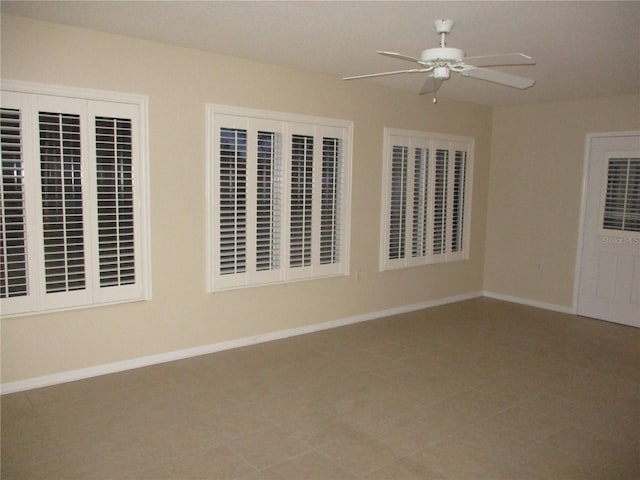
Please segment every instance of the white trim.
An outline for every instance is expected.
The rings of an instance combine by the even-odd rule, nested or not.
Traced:
[[[147,111],[148,96],[140,94],[126,93],[85,88],[72,86],[58,85],[27,81],[7,79],[0,79],[0,90],[39,95],[46,95],[60,97],[76,98],[84,100],[89,99],[99,101],[126,103],[137,105],[141,105],[145,112]]]
[[[521,297],[512,296],[489,291],[483,291],[482,295],[486,297],[503,301],[520,304],[537,308],[568,314],[576,314],[576,310],[573,306],[569,307],[555,304],[548,303]]]
[[[353,121],[333,118],[293,113],[258,109],[236,106],[212,103],[207,103],[205,106],[207,111],[207,115],[213,119],[213,115],[225,115],[238,117],[242,119],[247,118],[254,118],[271,120],[279,122],[298,123],[313,126],[323,126],[353,129]]]
[[[74,381],[98,376],[207,354],[315,332],[423,309],[457,302],[482,296],[482,292],[477,291],[434,300],[377,311],[305,326],[277,331],[206,345],[106,364],[22,380],[0,384],[0,394],[7,394]]]
[[[384,127],[384,133],[390,137],[393,136],[401,136],[411,138],[418,138],[426,140],[442,141],[456,143],[475,143],[474,137],[449,134],[434,132],[412,130],[390,127]]]

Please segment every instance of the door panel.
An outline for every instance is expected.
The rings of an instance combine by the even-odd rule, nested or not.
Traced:
[[[577,305],[578,314],[604,320],[640,327],[640,132],[624,132],[620,133],[590,135],[587,144],[587,181],[585,193],[581,257],[579,261],[580,272]]]
[[[599,299],[612,301],[614,299],[616,274],[617,268],[617,255],[605,252],[599,255],[598,269],[597,274],[597,285],[596,292]]]

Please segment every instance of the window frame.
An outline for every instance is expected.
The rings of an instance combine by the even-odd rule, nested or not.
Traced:
[[[384,271],[419,266],[467,260],[469,257],[474,156],[475,140],[471,137],[385,127],[383,135],[383,154],[381,220],[379,270]],[[403,177],[403,190],[400,204],[404,217],[400,218],[400,240],[402,244],[397,247],[401,253],[395,258],[390,258],[392,198],[393,190],[393,163],[394,147],[407,148],[406,178]],[[446,197],[442,197],[447,203],[445,229],[442,234],[447,242],[442,253],[433,252],[434,214],[434,199],[436,191],[436,151],[447,151]],[[425,216],[424,222],[425,236],[423,241],[429,246],[423,253],[414,254],[412,240],[413,236],[419,234],[414,229],[414,208],[416,154],[418,149],[429,151],[425,164],[420,169],[420,175],[427,175],[426,180],[420,182],[420,187],[425,189],[417,196],[423,201],[427,201],[426,207],[421,205],[419,214]],[[457,250],[452,250],[451,246],[454,217],[452,207],[456,190],[456,152],[465,152],[463,178],[463,207],[461,211],[462,219],[462,238],[458,239],[460,246]]]
[[[2,318],[87,308],[105,305],[149,300],[151,296],[151,272],[148,131],[148,97],[141,95],[3,79],[1,86],[3,97],[3,108],[21,110],[22,161],[24,165],[24,186],[29,292],[26,296],[2,298]],[[87,281],[85,287],[77,291],[48,292],[45,284],[43,199],[41,190],[43,157],[39,140],[39,119],[48,106],[53,113],[78,115],[80,126],[80,150],[81,154],[83,227],[85,256],[83,261]],[[98,219],[97,174],[99,168],[96,163],[99,157],[96,134],[97,122],[100,117],[113,120],[122,119],[130,120],[131,135],[132,197],[133,201],[132,216],[134,245],[132,254],[135,262],[135,281],[131,284],[109,286],[100,284]]]
[[[638,162],[638,152],[607,152],[604,164],[604,172],[602,181],[600,201],[600,217],[598,230],[602,236],[623,235],[632,238],[640,238],[640,230],[620,228],[622,229],[605,226],[607,222],[607,203],[609,190],[610,170],[612,162],[623,160],[627,161],[629,164]],[[623,225],[629,220],[634,226],[639,222],[630,215],[627,217],[626,210],[628,198],[627,197],[628,192],[625,192],[624,201],[623,214],[620,220]],[[630,181],[630,175],[628,171],[625,180],[625,185],[627,189]]]
[[[207,207],[207,275],[206,290],[210,293],[240,288],[279,284],[330,277],[345,276],[349,274],[349,258],[353,122],[343,120],[216,104],[206,104],[206,183]],[[247,131],[247,150],[256,151],[253,139],[249,132],[275,132],[281,137],[280,152],[280,224],[279,251],[280,267],[272,270],[258,271],[250,264],[247,272],[227,275],[220,274],[217,256],[220,248],[220,235],[218,229],[220,197],[220,172],[216,167],[221,128],[243,129]],[[322,141],[314,141],[312,213],[312,231],[313,241],[311,265],[294,268],[289,265],[290,259],[291,180],[291,137],[295,136],[309,136],[321,140],[328,135],[334,135],[341,140],[341,179],[340,228],[338,232],[340,239],[340,261],[322,265],[318,260],[321,254],[319,245],[321,201],[322,170],[316,166],[322,163]],[[249,185],[246,192],[248,211],[256,202],[256,191]],[[247,221],[247,238],[255,236],[257,222]],[[247,169],[253,171],[257,159],[248,154]],[[255,248],[250,245],[247,262],[253,259]]]

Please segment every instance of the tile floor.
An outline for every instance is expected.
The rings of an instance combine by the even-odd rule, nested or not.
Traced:
[[[640,478],[640,330],[488,299],[477,299],[302,336],[101,377],[2,396],[2,479],[293,479],[297,480],[362,479],[636,479]]]

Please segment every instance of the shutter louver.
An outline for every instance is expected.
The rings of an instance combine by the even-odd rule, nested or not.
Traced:
[[[280,145],[279,138],[274,132],[257,132],[258,139],[257,148],[257,171],[256,228],[256,271],[273,270],[280,268],[280,244],[281,226],[280,209],[281,187]]]
[[[320,250],[320,264],[336,264],[340,259],[340,240],[341,200],[340,196],[341,186],[342,155],[339,138],[323,138],[321,203]]]
[[[452,227],[451,252],[458,252],[463,249],[464,227],[465,193],[466,177],[466,152],[455,150],[454,167],[453,194],[452,217]]]
[[[134,225],[134,211],[132,163],[132,127],[131,120],[98,116],[95,120],[96,146],[97,206],[99,271],[100,287],[135,284]]]
[[[406,208],[408,156],[408,147],[400,146],[393,146],[392,153],[390,204],[388,259],[393,259],[404,258],[405,253],[406,223]]]
[[[627,231],[640,232],[640,158],[633,158],[629,160],[629,169],[625,216],[625,230]]]
[[[24,163],[22,145],[22,139],[21,112],[16,109],[9,109],[1,108],[0,113],[1,135],[1,157],[2,181],[0,185],[1,214],[0,223],[0,298],[24,296],[29,295],[27,268],[26,222],[24,180]]]
[[[413,203],[412,253],[413,258],[427,255],[428,245],[428,187],[429,169],[428,160],[429,150],[425,148],[415,148],[414,162]]]
[[[449,150],[436,149],[435,166],[434,204],[433,223],[433,254],[440,254],[446,252],[447,216],[448,204],[448,176]]]
[[[220,135],[220,239],[220,273],[224,275],[246,272],[246,213],[247,139],[247,130],[224,128],[220,128]]]
[[[82,186],[80,127],[80,115],[41,112],[39,116],[41,182],[44,246],[45,285],[47,293],[81,290],[86,289]]]
[[[611,158],[608,165],[606,193],[604,211],[603,228],[609,230],[640,232],[640,158]]]
[[[626,159],[611,159],[609,162],[607,178],[607,189],[605,201],[605,213],[604,217],[603,228],[614,230],[623,230],[623,225],[626,190],[626,179],[628,171],[628,163]]]
[[[314,137],[305,135],[293,135],[291,141],[291,176],[290,193],[291,197],[289,263],[290,268],[304,267],[311,265],[313,183],[313,159]]]

